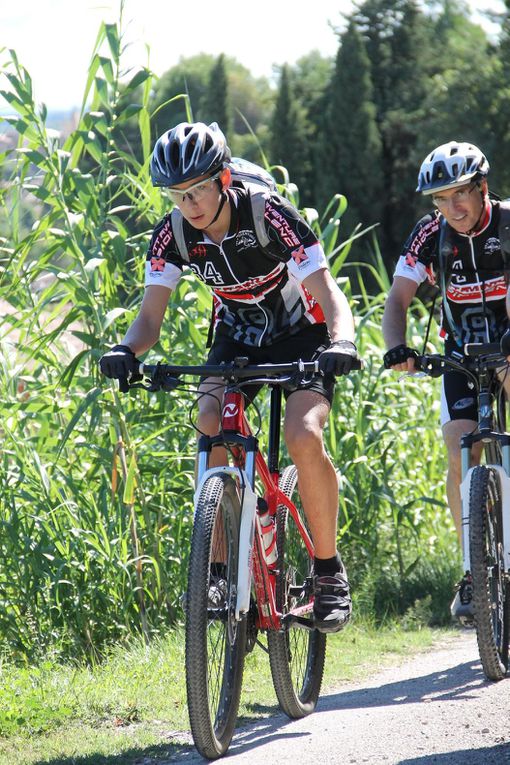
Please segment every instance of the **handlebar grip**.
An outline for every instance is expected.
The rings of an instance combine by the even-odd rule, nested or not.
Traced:
[[[500,343],[496,343],[492,342],[490,343],[468,343],[464,345],[464,355],[471,357],[476,357],[481,355],[496,354],[501,354],[501,348]]]

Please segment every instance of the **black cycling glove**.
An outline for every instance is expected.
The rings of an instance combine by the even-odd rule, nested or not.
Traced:
[[[412,358],[416,359],[418,356],[417,352],[403,344],[401,344],[388,350],[383,357],[383,361],[385,369],[389,369],[398,364],[402,364],[406,362],[408,358]]]
[[[500,346],[502,355],[506,357],[510,357],[510,329],[507,329],[503,335],[500,342]]]
[[[106,377],[125,381],[129,378],[131,382],[143,379],[138,372],[140,362],[136,357],[132,350],[126,345],[116,345],[101,357],[99,361],[100,370]]]
[[[354,367],[360,369],[360,362],[355,344],[347,340],[340,340],[333,343],[319,355],[318,360],[320,370],[325,374],[342,375],[347,375]]]

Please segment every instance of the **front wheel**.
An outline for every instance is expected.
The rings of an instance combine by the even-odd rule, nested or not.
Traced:
[[[489,680],[500,680],[505,677],[508,665],[509,623],[509,588],[504,568],[502,525],[502,505],[500,481],[497,471],[487,466],[477,466],[473,471],[470,485],[469,508],[469,525],[471,568],[473,584],[473,607],[478,646],[483,670]]]
[[[187,695],[191,730],[195,744],[201,755],[208,759],[218,758],[228,749],[235,727],[240,699],[246,643],[246,618],[236,622],[235,615],[239,543],[240,504],[235,482],[229,475],[213,475],[204,482],[196,505],[190,555],[186,607],[185,659]]]
[[[326,635],[315,630],[309,630],[294,626],[285,626],[280,631],[269,630],[267,634],[271,673],[276,694],[281,707],[290,718],[298,719],[314,711],[320,692],[324,667],[326,647]],[[276,590],[276,607],[282,615],[298,610],[311,616],[313,563],[293,518],[285,505],[280,505],[277,510],[277,546],[278,552]],[[284,469],[279,484],[284,494],[292,500],[304,522],[297,485],[297,469],[293,465]]]

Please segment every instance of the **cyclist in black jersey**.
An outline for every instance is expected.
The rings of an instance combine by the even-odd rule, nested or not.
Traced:
[[[122,341],[100,359],[100,370],[109,377],[123,379],[137,372],[137,357],[157,342],[170,295],[187,265],[212,289],[215,307],[214,340],[207,360],[213,363],[232,360],[235,356],[245,356],[254,363],[318,359],[323,373],[287,396],[284,431],[288,451],[298,470],[300,494],[315,546],[315,594],[314,613],[317,627],[325,632],[337,632],[350,618],[351,604],[347,575],[336,546],[338,503],[338,484],[335,470],[324,448],[323,430],[330,411],[335,375],[348,374],[357,355],[352,314],[347,301],[329,271],[323,249],[307,223],[284,198],[268,190],[264,203],[264,225],[268,244],[260,246],[248,190],[231,187],[230,152],[218,124],[181,123],[158,138],[150,161],[153,185],[167,187],[167,193],[182,215],[182,231],[188,252],[185,259],[177,243],[170,214],[155,227],[147,255],[145,292],[139,313]],[[211,378],[202,383],[201,390],[213,394],[199,397],[198,427],[210,436],[218,433],[221,396],[218,392],[219,380]],[[211,455],[211,466],[225,464],[226,455],[216,448]]]
[[[457,352],[462,354],[465,342],[499,342],[508,325],[505,304],[507,285],[499,231],[500,203],[490,198],[487,181],[489,164],[483,153],[473,144],[452,141],[436,148],[422,163],[419,174],[417,191],[431,196],[435,210],[419,220],[406,242],[396,267],[392,287],[387,299],[383,316],[383,332],[387,350],[384,359],[385,367],[402,372],[413,372],[416,352],[406,345],[406,315],[419,285],[427,280],[441,285],[442,299],[441,334],[445,342],[445,353]],[[477,401],[466,376],[456,371],[448,371],[442,378],[441,415],[442,432],[448,454],[447,497],[459,539],[461,535],[461,507],[460,490],[461,472],[460,437],[474,429],[477,421]],[[471,606],[462,589],[466,583],[461,582],[452,606],[452,613],[467,622],[471,619]],[[480,459],[481,443],[473,448],[473,465]]]

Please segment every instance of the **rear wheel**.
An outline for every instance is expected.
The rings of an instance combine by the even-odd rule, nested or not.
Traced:
[[[486,466],[478,466],[473,470],[470,486],[469,511],[469,520],[471,571],[473,583],[473,609],[480,657],[484,672],[488,679],[499,680],[505,677],[508,665],[509,620],[509,588],[504,569],[502,525],[502,506],[500,480],[497,471]]]
[[[186,603],[186,684],[191,731],[198,750],[205,758],[214,759],[224,754],[230,743],[236,723],[241,690],[246,642],[246,617],[239,621],[235,619],[240,511],[240,505],[235,483],[229,475],[215,475],[205,481],[198,497],[191,545]]]
[[[274,686],[281,708],[290,718],[301,718],[315,710],[320,691],[324,667],[326,646],[326,635],[315,630],[309,630],[294,626],[285,626],[280,631],[269,630],[267,635],[271,671]],[[296,609],[304,609],[312,603],[313,560],[310,556],[292,516],[284,505],[279,505],[277,512],[277,547],[278,551],[276,591],[276,603],[278,611],[284,615]],[[292,465],[284,469],[280,481],[280,488],[294,503],[304,521],[297,485],[297,469]],[[311,619],[311,609],[308,613]]]

